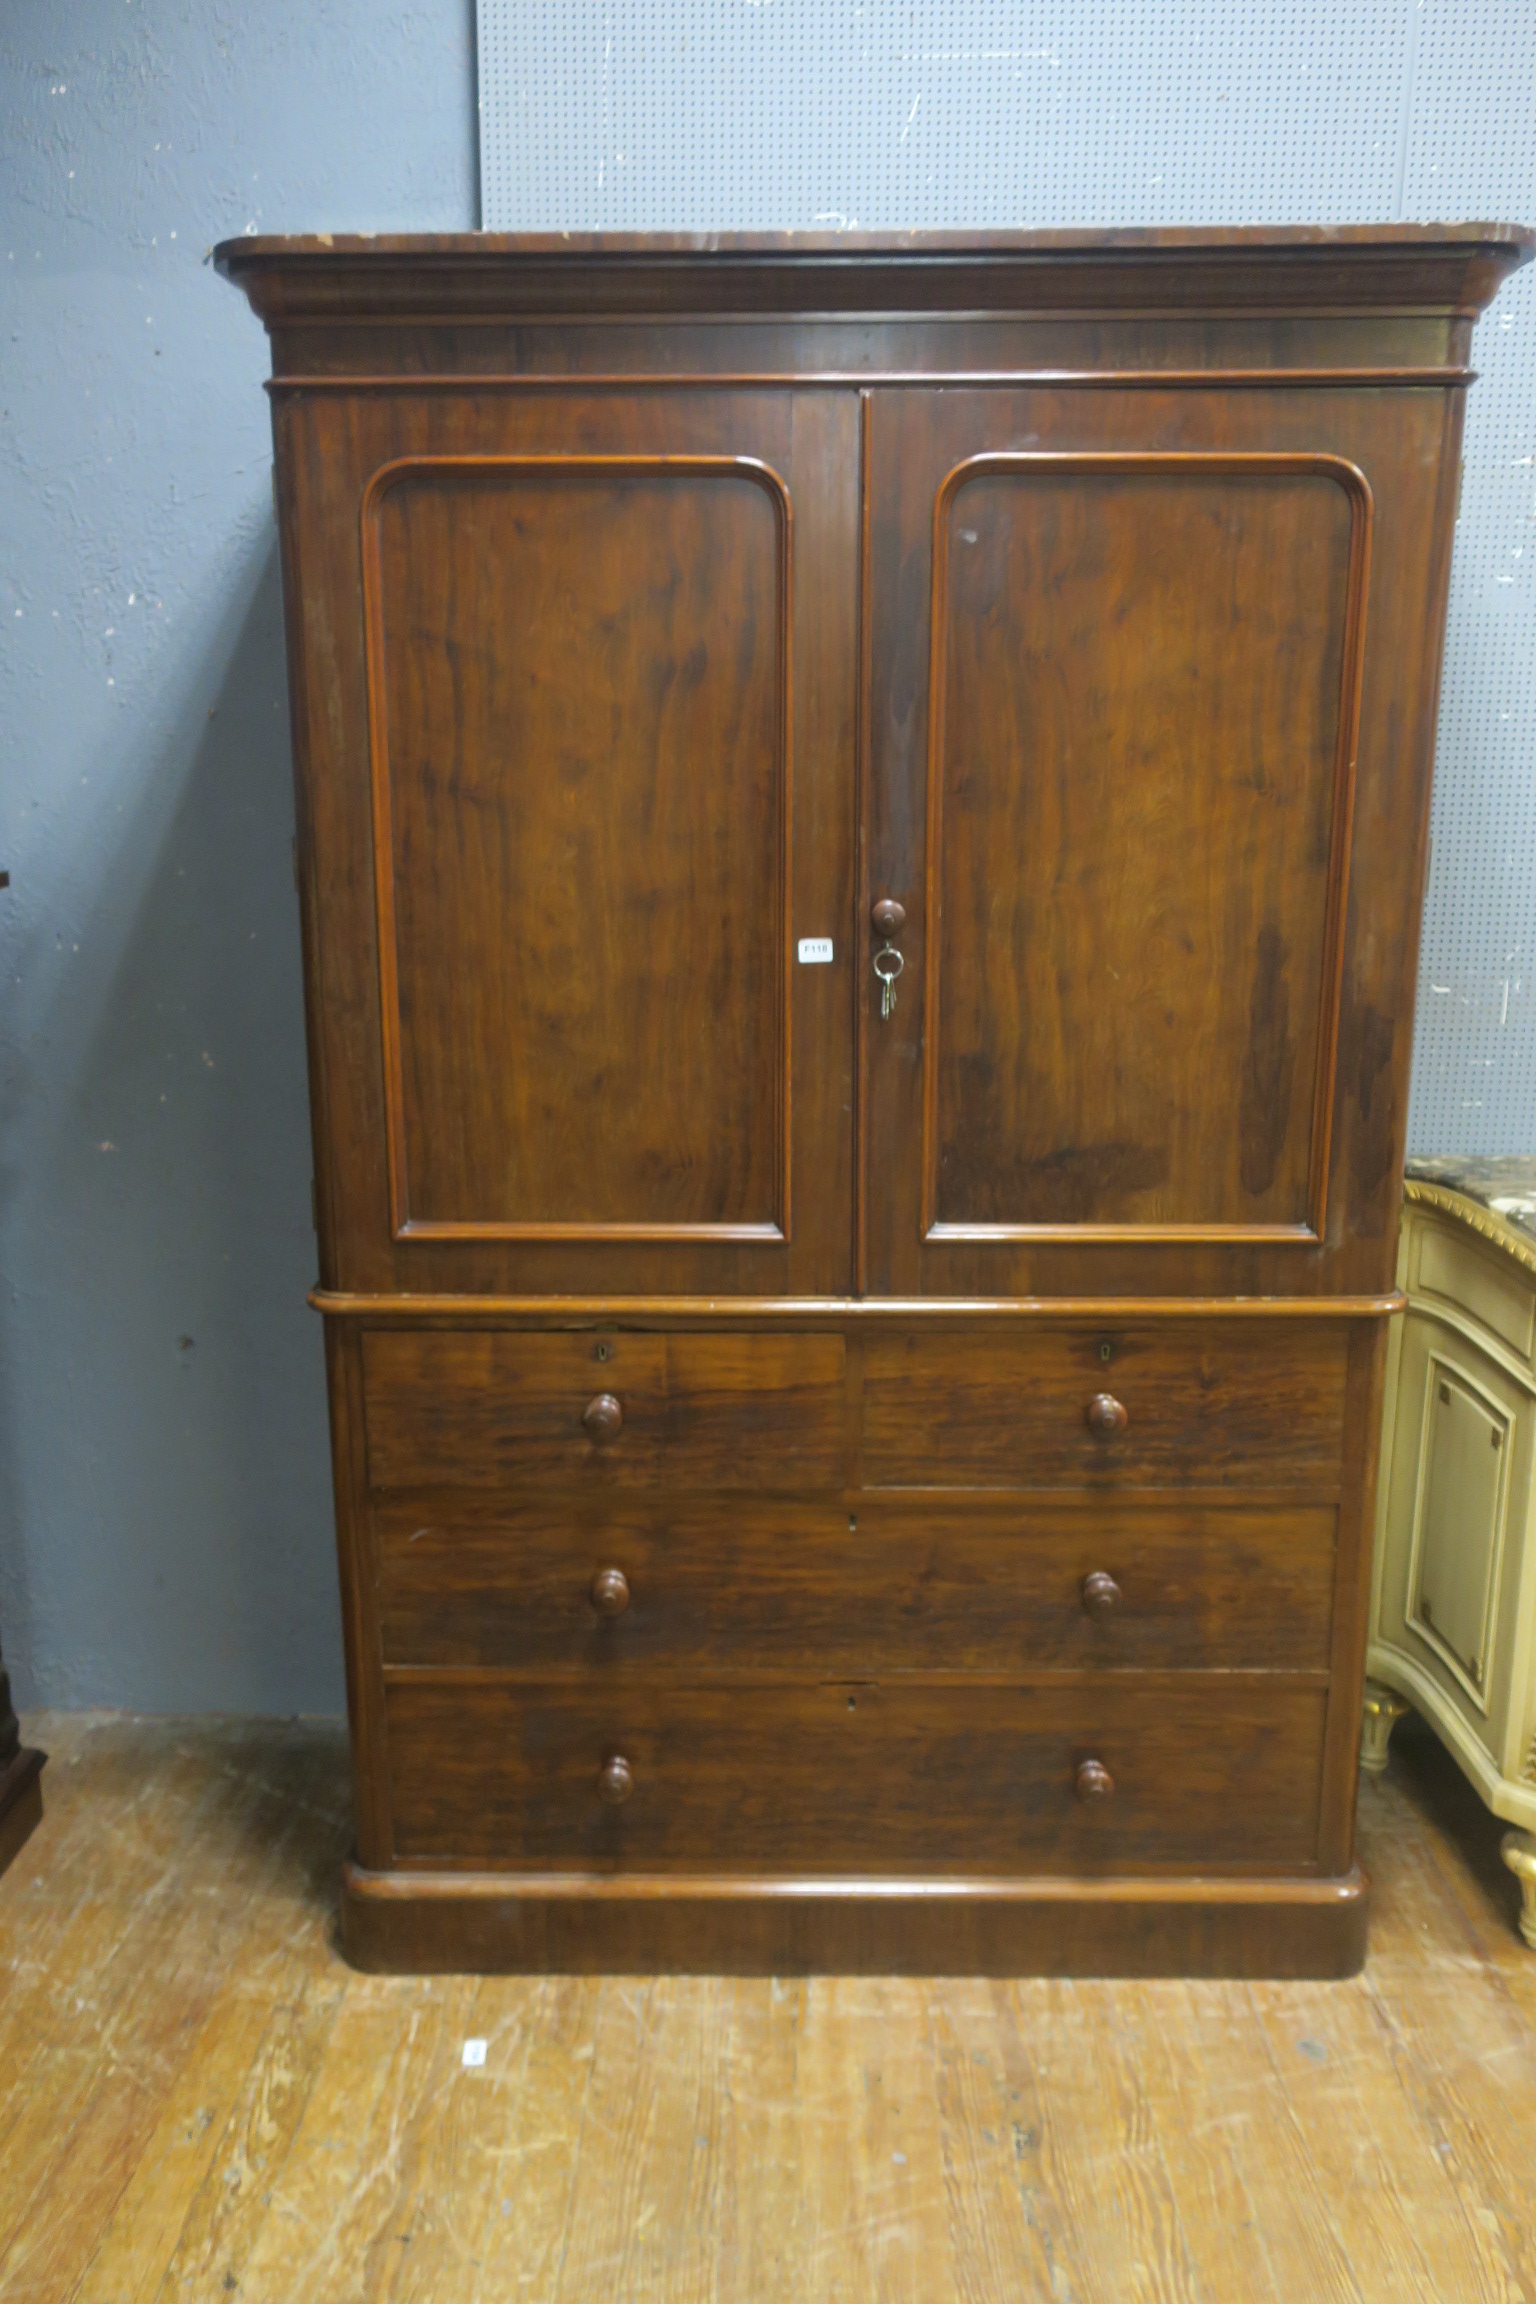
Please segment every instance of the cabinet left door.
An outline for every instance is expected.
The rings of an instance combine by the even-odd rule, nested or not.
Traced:
[[[493,1295],[837,1295],[851,1287],[852,911],[858,532],[857,401],[849,394],[697,387],[346,385],[280,394],[275,415],[296,752],[323,1283],[341,1292]]]

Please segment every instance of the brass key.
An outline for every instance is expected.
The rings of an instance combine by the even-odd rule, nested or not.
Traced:
[[[896,1005],[895,981],[904,968],[904,957],[888,940],[876,952],[873,959],[874,972],[882,983],[881,1010],[882,1020],[889,1018]],[[882,968],[882,961],[888,964]]]

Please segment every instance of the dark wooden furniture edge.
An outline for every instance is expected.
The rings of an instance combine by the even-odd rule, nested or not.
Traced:
[[[351,1965],[371,1972],[809,1974],[1341,1977],[1357,1973],[1365,1956],[1368,1884],[1359,1866],[1340,1878],[855,1879],[677,1875],[592,1876],[370,1871],[350,1862],[343,1869],[341,1944]]]
[[[41,1820],[43,1812],[41,1778],[47,1755],[37,1748],[19,1747],[0,1775],[0,1873],[4,1872]]]
[[[1168,369],[1127,369],[1105,366],[1093,371],[1000,365],[973,369],[844,370],[835,368],[667,371],[574,369],[552,382],[548,373],[472,367],[442,371],[273,373],[264,386],[269,395],[380,392],[413,394],[452,391],[548,392],[553,388],[591,393],[606,390],[765,389],[796,391],[954,389],[966,386],[1090,390],[1277,390],[1385,387],[1440,389],[1470,386],[1481,372],[1467,366],[1443,365],[1380,367],[1364,366]]]
[[[1259,1317],[1380,1319],[1405,1310],[1407,1299],[1400,1291],[1374,1296],[1202,1297],[1012,1297],[1003,1299],[759,1297],[748,1296],[550,1297],[354,1293],[315,1287],[307,1302],[325,1317],[466,1324],[482,1321],[558,1326],[627,1322],[658,1326],[702,1322],[715,1326],[771,1320],[804,1324],[966,1322],[1015,1318],[1034,1322]]]
[[[504,234],[251,236],[221,242],[212,253],[219,272],[240,285],[265,320],[533,314],[591,317],[628,312],[771,313],[1193,311],[1198,310],[1451,312],[1471,317],[1489,303],[1505,273],[1536,251],[1536,233],[1512,223],[1353,226],[902,233]]]

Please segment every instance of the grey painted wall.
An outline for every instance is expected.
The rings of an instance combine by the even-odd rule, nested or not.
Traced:
[[[0,909],[0,1629],[21,1704],[337,1711],[343,1694],[318,1323],[303,1303],[314,1269],[287,726],[261,327],[203,260],[212,241],[246,229],[461,228],[477,221],[472,0],[262,0],[252,7],[201,0],[6,0],[0,36],[0,862],[13,877]]]
[[[211,241],[245,229],[464,227],[476,221],[473,1],[6,0],[0,28],[0,861],[14,876],[0,914],[0,1628],[21,1702],[279,1710],[339,1708],[341,1679],[318,1325],[302,1301],[314,1271],[287,736],[260,327],[202,261]],[[847,211],[867,223],[1526,212],[1531,207],[1536,48],[1525,0],[1008,0],[483,0],[489,221],[525,224],[803,222]],[[1415,1122],[1419,1142],[1452,1142],[1422,1083],[1444,1082],[1458,1144],[1536,1142],[1536,1001],[1529,996],[1530,863],[1536,826],[1531,351],[1536,332],[1536,267],[1478,334],[1487,380],[1474,397],[1447,680]],[[1481,1076],[1498,1074],[1503,1098],[1483,1111]]]
[[[1536,221],[1536,0],[770,0],[729,0],[690,10],[671,0],[478,0],[484,224],[519,229],[692,227],[1229,224],[1491,217]],[[1409,1127],[1409,1148],[1432,1152],[1536,1152],[1536,264],[1508,283],[1477,332],[1451,595]]]

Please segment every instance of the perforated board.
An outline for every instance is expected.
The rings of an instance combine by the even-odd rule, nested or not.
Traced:
[[[1360,221],[1475,216],[1536,220],[1536,0],[852,0],[478,0],[483,223],[501,229],[686,229]],[[1477,334],[1445,671],[1410,1124],[1412,1149],[1475,1153],[1536,1148],[1536,284],[1535,266],[1505,288]]]

